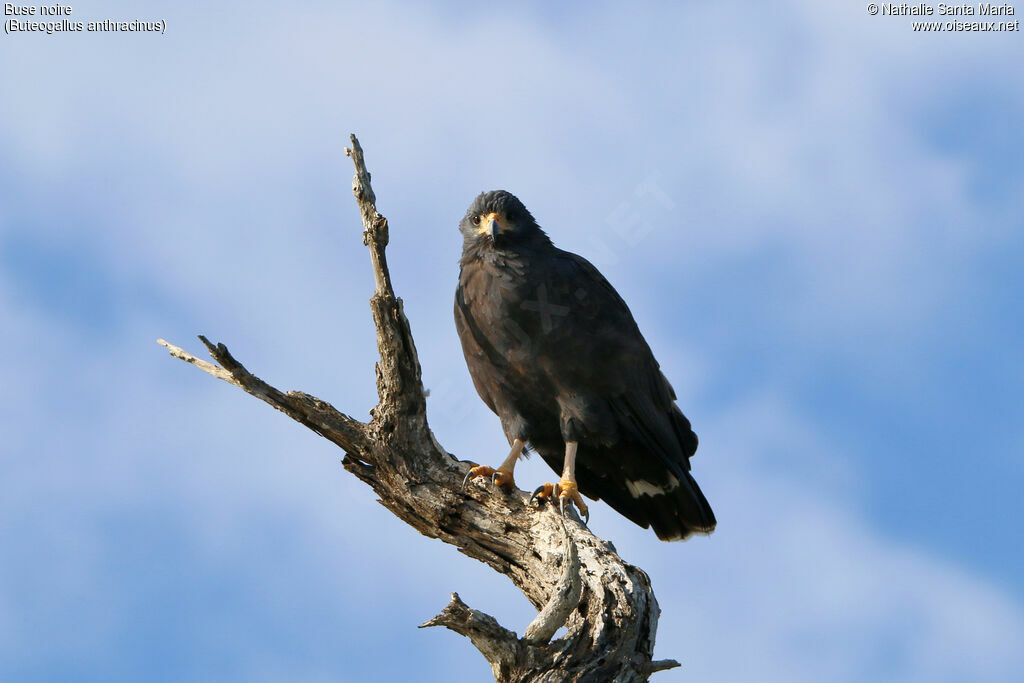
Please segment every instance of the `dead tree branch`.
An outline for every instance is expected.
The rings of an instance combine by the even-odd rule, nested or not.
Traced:
[[[597,538],[576,520],[563,520],[551,506],[534,507],[523,490],[508,494],[474,483],[463,489],[462,481],[470,464],[457,460],[440,446],[428,427],[420,367],[407,318],[393,290],[385,256],[389,223],[378,212],[360,144],[353,134],[348,152],[355,166],[353,189],[364,225],[363,242],[369,247],[376,289],[370,301],[380,356],[377,366],[378,403],[368,424],[351,418],[325,402],[301,392],[282,392],[253,375],[221,345],[200,337],[217,364],[206,362],[163,340],[158,340],[173,355],[257,397],[344,449],[343,467],[373,488],[382,505],[423,534],[443,541],[509,577],[540,612],[521,639],[490,616],[469,608],[456,595],[442,612],[421,626],[445,626],[468,637],[489,661],[497,681],[642,681],[655,672],[679,665],[673,660],[652,660],[659,610],[646,573],[622,560],[609,542]],[[550,641],[560,627],[567,626],[566,636]]]

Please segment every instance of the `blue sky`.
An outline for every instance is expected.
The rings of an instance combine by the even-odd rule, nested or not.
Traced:
[[[389,259],[417,341],[435,435],[459,458],[497,462],[505,448],[498,422],[475,396],[450,316],[460,243],[456,224],[476,192],[501,186],[521,197],[557,244],[593,260],[625,297],[702,440],[694,469],[721,522],[713,537],[669,546],[596,504],[591,527],[649,573],[663,611],[656,654],[685,664],[655,680],[863,681],[1010,681],[1024,678],[1024,545],[1020,544],[1024,481],[1024,275],[1024,85],[1021,34],[918,34],[905,18],[872,16],[848,3],[565,5],[311,3],[298,10],[261,2],[190,6],[98,1],[73,8],[77,18],[166,18],[167,35],[5,35],[0,40],[0,341],[0,482],[0,679],[26,681],[251,681],[486,680],[490,670],[467,641],[446,631],[414,629],[444,606],[451,590],[521,633],[534,611],[502,577],[400,524],[339,466],[341,452],[263,404],[166,356],[158,336],[199,352],[196,333],[224,342],[254,372],[282,389],[303,389],[362,419],[374,402],[375,341],[367,303],[373,285],[343,151],[349,131],[359,134],[392,235]],[[523,463],[520,486],[550,479],[542,462]]]

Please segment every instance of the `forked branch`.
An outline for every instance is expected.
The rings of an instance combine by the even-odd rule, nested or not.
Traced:
[[[387,220],[379,214],[359,143],[353,134],[347,153],[355,165],[353,188],[363,222],[365,243],[369,248],[376,288],[370,302],[381,357],[377,367],[378,403],[368,424],[351,418],[324,401],[301,392],[282,392],[252,374],[221,344],[213,344],[200,335],[216,364],[198,359],[177,346],[158,340],[171,354],[263,400],[344,449],[343,467],[373,488],[383,505],[424,535],[444,541],[509,577],[540,612],[521,638],[489,616],[466,606],[455,593],[444,611],[421,626],[443,626],[468,637],[489,661],[497,681],[642,681],[655,672],[679,665],[673,660],[652,660],[659,609],[645,572],[622,561],[609,542],[597,538],[576,520],[561,518],[550,506],[534,507],[523,490],[505,494],[477,484],[461,487],[469,464],[456,459],[442,448],[428,428],[420,367],[407,318],[393,290],[385,256],[389,234]],[[550,641],[562,625],[567,628],[566,636]]]

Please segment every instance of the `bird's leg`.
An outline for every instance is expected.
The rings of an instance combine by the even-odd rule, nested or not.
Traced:
[[[565,457],[563,471],[560,481],[553,485],[549,483],[543,484],[535,490],[531,499],[535,498],[543,500],[554,496],[558,496],[560,512],[564,515],[565,506],[567,501],[571,505],[575,504],[580,513],[584,517],[585,523],[589,522],[589,511],[579,492],[575,476],[575,460],[579,442],[572,441],[566,443]]]
[[[484,476],[490,476],[492,484],[508,490],[515,489],[514,474],[514,468],[525,446],[525,442],[517,437],[513,442],[510,453],[503,463],[496,469],[486,466],[474,466],[468,471],[463,483],[463,488],[472,479]]]
[[[580,513],[589,521],[589,511],[578,490],[575,474],[575,464],[578,442],[566,442],[566,447],[563,471],[561,479],[555,487],[555,493],[559,499],[560,510],[563,515],[567,499],[571,505],[575,504]]]

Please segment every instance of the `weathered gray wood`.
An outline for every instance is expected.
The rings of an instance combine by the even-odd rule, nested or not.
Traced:
[[[655,672],[679,665],[673,660],[652,660],[659,610],[646,573],[620,559],[611,543],[595,537],[575,518],[562,519],[553,505],[533,506],[524,490],[504,493],[477,480],[461,487],[469,464],[456,459],[442,448],[428,428],[420,367],[407,318],[393,290],[385,256],[388,234],[387,220],[379,214],[359,143],[353,134],[348,153],[356,167],[353,188],[364,226],[364,243],[369,247],[376,290],[370,301],[378,342],[377,382],[379,401],[366,424],[338,412],[332,405],[300,392],[281,392],[248,372],[222,344],[215,345],[200,337],[219,366],[203,361],[164,341],[158,340],[175,356],[262,399],[344,449],[343,467],[373,488],[383,505],[422,534],[456,546],[461,552],[508,576],[540,612],[522,639],[489,616],[468,607],[454,594],[446,610],[421,626],[443,626],[468,637],[489,661],[497,681],[643,681]],[[551,638],[564,624],[568,634],[552,642]]]

